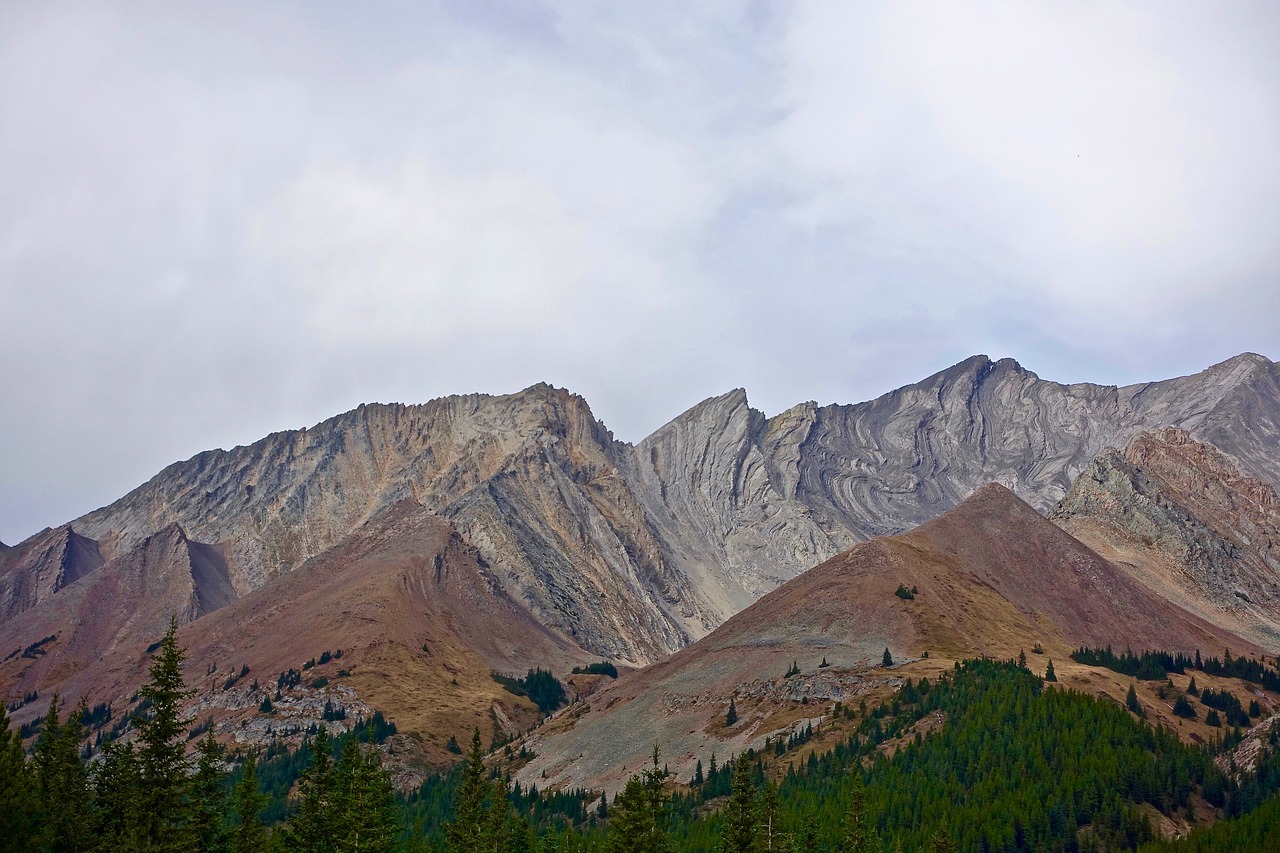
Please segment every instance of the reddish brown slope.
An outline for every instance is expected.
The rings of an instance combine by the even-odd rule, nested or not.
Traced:
[[[213,716],[221,736],[267,740],[266,725],[302,725],[318,720],[325,700],[351,707],[354,714],[380,709],[406,734],[417,735],[429,762],[452,758],[443,750],[450,734],[464,742],[474,725],[486,732],[528,728],[539,716],[531,702],[507,692],[489,676],[492,671],[521,675],[539,665],[561,673],[592,658],[541,624],[506,595],[449,523],[406,500],[379,514],[342,542],[267,587],[182,626],[178,640],[188,651],[187,682],[198,689],[197,717]],[[145,675],[144,642],[117,646],[116,637],[159,637],[171,613],[200,604],[201,576],[218,573],[206,546],[188,542],[174,526],[170,535],[149,538],[120,560],[103,567],[92,583],[77,584],[0,630],[0,637],[59,635],[35,661],[16,657],[0,666],[9,694],[16,696],[32,689],[113,704],[120,710]],[[264,697],[274,696],[279,673],[339,649],[342,657],[306,672],[303,686],[286,693],[280,712],[245,728]],[[157,583],[179,577],[172,552],[186,550],[188,587],[157,588]],[[227,691],[223,684],[246,665],[252,673]],[[323,675],[331,684],[313,690],[306,685]],[[39,712],[42,706],[20,710],[19,720]],[[208,596],[220,588],[206,584]]]
[[[532,748],[539,756],[519,774],[520,782],[617,787],[642,762],[655,743],[665,744],[668,763],[681,777],[713,750],[722,756],[760,742],[777,728],[780,708],[808,698],[812,715],[824,714],[834,700],[848,701],[900,681],[902,671],[878,666],[886,646],[897,662],[931,654],[909,671],[915,676],[976,654],[1011,657],[1040,643],[1065,671],[1070,647],[1083,644],[1182,649],[1255,649],[1243,640],[1177,608],[1131,580],[998,484],[982,487],[953,510],[905,535],[862,543],[780,587],[700,641],[660,663],[626,677],[587,700],[590,711],[564,714],[535,733]],[[744,720],[729,731],[722,723],[731,693]],[[899,584],[919,590],[912,601],[894,595]],[[782,677],[794,660],[802,672],[791,679]]]

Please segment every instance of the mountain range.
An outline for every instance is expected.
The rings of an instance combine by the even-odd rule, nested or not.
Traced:
[[[1276,489],[1280,480],[1280,366],[1246,353],[1187,377],[1122,387],[1048,382],[1010,360],[978,356],[866,403],[824,406],[808,402],[767,418],[738,390],[703,401],[635,445],[616,440],[580,397],[544,384],[507,396],[461,395],[412,406],[368,404],[315,425],[175,463],[114,503],[0,551],[0,684],[11,703],[35,691],[124,703],[144,674],[147,648],[176,616],[201,705],[226,730],[263,728],[258,696],[304,662],[338,650],[289,695],[266,728],[311,719],[326,700],[394,716],[432,760],[445,760],[446,740],[477,725],[494,732],[523,731],[539,716],[531,703],[489,677],[543,666],[558,673],[603,658],[642,670],[603,688],[598,677],[573,680],[587,708],[657,690],[655,702],[692,707],[663,678],[687,679],[696,696],[723,698],[793,659],[830,656],[824,675],[864,678],[884,647],[924,668],[975,653],[1006,655],[1036,643],[1061,658],[1074,643],[1280,651],[1280,557]],[[898,583],[922,590],[913,601],[894,596]],[[565,780],[595,778],[564,766]],[[14,710],[19,721],[35,715],[35,705]]]

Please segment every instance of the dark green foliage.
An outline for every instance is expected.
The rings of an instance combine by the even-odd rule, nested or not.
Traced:
[[[1198,715],[1191,703],[1187,700],[1185,696],[1179,695],[1175,700],[1172,711],[1176,716],[1188,719],[1196,719]]]
[[[186,689],[181,676],[181,666],[186,654],[176,643],[177,619],[171,619],[169,628],[150,666],[150,680],[138,693],[150,703],[150,717],[135,719],[139,744],[138,757],[143,805],[141,833],[145,847],[158,851],[185,851],[189,845],[190,825],[188,765],[185,755],[185,734],[188,723],[181,717],[180,704],[193,693]]]
[[[1274,799],[1262,804],[1245,817],[1221,822],[1207,828],[1195,829],[1186,839],[1157,842],[1139,848],[1140,853],[1254,853],[1280,850],[1280,799]]]
[[[226,799],[224,787],[225,775],[220,765],[225,751],[216,741],[213,732],[209,730],[198,746],[198,758],[196,772],[192,779],[192,827],[197,849],[209,853],[221,853],[226,850],[226,835],[223,824],[226,807]]]
[[[585,667],[575,667],[571,670],[573,674],[598,674],[605,675],[611,678],[618,678],[618,672],[615,665],[606,661],[592,663]]]
[[[630,778],[623,790],[614,800],[606,840],[606,850],[610,853],[667,853],[673,849],[668,831],[667,800],[663,789],[667,774],[660,766],[658,749],[654,747],[653,766]]]
[[[462,750],[455,737],[456,736],[450,735],[449,739],[446,745],[446,749],[450,752],[456,754],[462,754]]]
[[[1221,727],[1222,723],[1219,714],[1216,710],[1211,709],[1207,713],[1205,719],[1205,724],[1214,727]]]
[[[830,666],[830,665],[825,656],[824,656],[819,664],[819,668],[826,668]]]
[[[47,653],[47,650],[43,647],[57,640],[56,635],[50,635],[30,644],[22,650],[21,656],[24,658],[34,659]]]
[[[80,721],[85,710],[84,703],[63,724],[59,724],[57,704],[59,698],[55,695],[52,700],[33,756],[40,825],[37,843],[41,850],[56,853],[88,849],[92,835],[91,814],[91,799],[87,769],[79,751],[84,732]]]
[[[395,800],[390,778],[373,756],[365,754],[357,740],[351,739],[346,742],[341,758],[333,772],[334,786],[333,800],[336,804],[336,848],[345,853],[385,853],[393,848],[398,827]]]
[[[445,833],[451,853],[485,853],[493,847],[494,822],[489,813],[498,809],[497,795],[488,778],[483,761],[484,754],[479,729],[475,728],[453,811],[453,820],[446,825]]]
[[[1047,682],[1057,682],[1057,677],[1054,668],[1052,660],[1050,659],[1047,664],[1044,679]]]
[[[744,752],[734,763],[731,794],[722,814],[723,828],[720,849],[723,853],[755,853],[757,845],[758,801],[750,762]]]
[[[1195,677],[1193,675],[1189,681],[1186,691],[1187,695],[1198,696],[1199,694],[1199,690],[1197,686]]]
[[[1144,717],[1145,713],[1137,697],[1135,687],[1131,684],[1126,696],[1125,702],[1127,709],[1139,717]]]
[[[537,668],[529,670],[524,679],[518,679],[496,673],[492,673],[492,678],[513,694],[530,698],[544,714],[548,714],[561,706],[565,701],[566,696],[563,685],[551,672]]]
[[[891,667],[893,664],[893,660],[890,651],[887,647],[884,650],[882,658],[882,665],[886,667]]]
[[[332,845],[336,834],[336,813],[334,773],[331,746],[327,731],[321,728],[317,733],[310,749],[311,761],[299,777],[299,812],[283,832],[284,849],[298,853],[328,853],[337,849]]]
[[[867,811],[864,786],[860,769],[855,768],[849,775],[850,780],[843,825],[841,850],[845,853],[872,853],[881,847],[870,822]]]
[[[1211,688],[1205,688],[1200,697],[1201,704],[1222,712],[1226,718],[1227,725],[1243,727],[1247,728],[1250,724],[1249,716],[1236,696],[1224,690],[1216,691]]]
[[[10,721],[4,708],[0,705],[0,853],[20,853],[29,849],[33,842],[36,829],[37,800],[35,794],[36,784],[33,773],[27,763],[17,733],[10,729]]]
[[[319,676],[311,681],[309,685],[312,689],[320,689],[327,686],[329,683],[329,679],[325,676]]]
[[[260,791],[256,771],[256,759],[252,751],[245,760],[242,777],[235,787],[232,798],[232,808],[234,819],[234,825],[230,835],[230,853],[262,853],[266,850],[267,838],[266,828],[260,819],[260,814],[267,803],[269,798]]]
[[[790,678],[800,673],[800,669],[797,662],[795,660],[784,674],[784,678]]]
[[[733,726],[738,721],[738,716],[736,708],[735,697],[731,695],[730,701],[725,721],[727,726]]]
[[[904,600],[913,600],[915,597],[915,593],[914,589],[909,589],[900,583],[895,592],[896,596]]]

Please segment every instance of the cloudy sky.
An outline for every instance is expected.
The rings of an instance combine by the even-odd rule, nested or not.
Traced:
[[[1246,350],[1280,358],[1280,7],[1273,3],[871,3],[309,2],[16,2],[0,4],[0,541],[13,542],[115,499],[172,461],[316,422],[365,401],[419,402],[455,392],[510,392],[542,380],[580,392],[620,438],[634,441],[700,399],[740,386],[769,414],[801,401],[860,402],[977,353],[1014,357],[1046,379],[1119,384],[1182,375]]]

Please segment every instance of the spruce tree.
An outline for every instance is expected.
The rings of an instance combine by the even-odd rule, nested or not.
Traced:
[[[738,715],[736,709],[735,698],[732,694],[726,718],[726,726],[732,726],[738,721]]]
[[[1135,687],[1131,683],[1126,698],[1126,707],[1136,715],[1140,717],[1145,717],[1143,709],[1137,697]]]
[[[230,846],[231,853],[264,853],[267,846],[267,831],[260,818],[260,813],[270,799],[260,791],[258,778],[256,774],[256,759],[252,751],[246,759],[242,778],[235,787],[232,797],[232,809],[235,820],[235,825],[231,833]]]
[[[780,810],[777,784],[771,780],[766,783],[760,804],[760,828],[758,848],[764,853],[773,853],[784,850],[785,836],[781,831]]]
[[[221,765],[224,750],[210,729],[198,746],[199,757],[196,772],[192,780],[193,818],[192,823],[197,849],[203,853],[223,853],[226,849],[226,836],[224,825],[226,802],[224,787],[224,772]]]
[[[704,783],[705,779],[702,762],[699,758],[696,763],[694,774],[691,781],[691,785],[696,786],[700,786]]]
[[[755,853],[757,837],[757,798],[746,753],[742,753],[734,763],[730,798],[723,811],[724,826],[720,848],[724,853]]]
[[[186,689],[180,672],[187,653],[176,644],[177,625],[176,618],[171,618],[169,627],[152,662],[149,673],[150,680],[138,693],[150,703],[150,718],[135,718],[140,746],[138,756],[144,801],[143,820],[144,848],[159,853],[185,853],[192,845],[190,786],[184,736],[189,722],[181,716],[181,703],[194,693]]]
[[[10,730],[10,723],[4,703],[0,702],[0,853],[25,853],[33,845],[36,828],[35,820],[37,808],[36,783],[34,774],[26,759],[18,731]]]
[[[890,651],[887,647],[884,650],[882,658],[882,663],[884,667],[891,667],[893,664],[893,660]]]
[[[1057,677],[1054,669],[1052,660],[1050,659],[1047,664],[1044,680],[1047,682],[1057,682]]]
[[[364,755],[356,739],[348,739],[334,774],[338,805],[336,847],[345,853],[385,853],[393,848],[398,828],[393,789],[388,775],[373,757]]]
[[[58,698],[55,694],[46,715],[34,756],[41,825],[37,841],[39,849],[48,853],[66,853],[88,849],[92,833],[91,816],[91,802],[87,769],[80,753],[83,730],[81,723],[85,710],[83,700],[78,710],[69,715],[65,724],[58,724]]]
[[[335,821],[338,806],[336,802],[331,742],[326,729],[322,725],[311,744],[312,759],[310,765],[301,774],[299,780],[300,805],[299,812],[282,834],[285,848],[293,853],[333,853],[336,832]]]
[[[487,803],[492,797],[492,790],[483,760],[484,756],[479,729],[475,727],[473,733],[454,810],[454,820],[444,828],[451,853],[484,853],[492,846],[491,827],[486,817]]]
[[[669,853],[673,850],[666,826],[666,805],[665,786],[666,774],[659,763],[659,752],[655,746],[652,768],[631,777],[622,791],[614,800],[606,841],[606,853]]]
[[[851,783],[849,793],[849,803],[845,813],[842,849],[843,853],[871,853],[879,848],[868,818],[865,801],[865,792],[860,772],[855,769],[851,774]]]
[[[115,741],[102,746],[101,760],[96,763],[94,775],[94,835],[97,841],[96,850],[111,853],[144,849],[144,833],[145,829],[142,781],[140,762],[132,743],[121,745]]]

